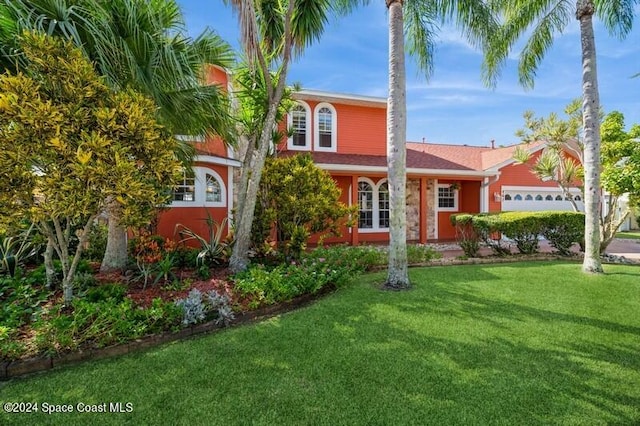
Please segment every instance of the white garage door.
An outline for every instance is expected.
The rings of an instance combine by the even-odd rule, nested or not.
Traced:
[[[544,211],[548,210],[559,211],[574,211],[570,201],[563,196],[562,191],[558,188],[532,187],[502,186],[502,211]],[[585,211],[580,190],[571,190],[575,200],[581,211]]]

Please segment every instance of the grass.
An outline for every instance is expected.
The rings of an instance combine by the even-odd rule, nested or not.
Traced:
[[[639,424],[640,416],[640,267],[609,265],[605,276],[582,276],[579,264],[549,262],[412,269],[413,290],[404,292],[385,292],[378,289],[385,273],[367,275],[309,307],[253,325],[236,328],[200,338],[169,344],[146,352],[84,364],[0,384],[0,402],[17,401],[57,404],[128,402],[134,406],[131,414],[0,414],[0,424],[171,424],[180,425],[219,424],[297,425],[384,424],[498,424]]]
[[[631,239],[633,239],[640,240],[640,231],[623,231],[625,232],[620,232],[616,233],[616,238]]]

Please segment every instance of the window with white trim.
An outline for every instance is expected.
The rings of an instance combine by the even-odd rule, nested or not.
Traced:
[[[358,184],[358,194],[359,218],[358,227],[364,229],[373,228],[373,188],[371,184],[367,182],[360,181]]]
[[[438,210],[443,211],[458,211],[458,190],[453,188],[450,184],[438,184]]]
[[[382,179],[376,184],[368,178],[360,178],[358,184],[358,200],[359,212],[358,229],[365,231],[388,231],[389,225],[389,189],[387,179]]]
[[[337,148],[337,113],[333,105],[326,103],[319,103],[314,110],[314,149],[317,151],[321,151],[336,152]]]
[[[310,139],[311,141],[310,125],[311,111],[309,106],[305,102],[299,101],[292,109],[288,115],[288,123],[291,135],[288,139],[287,147],[291,150],[310,150]]]
[[[192,207],[201,206],[222,207],[226,206],[226,190],[224,182],[218,173],[208,168],[202,167],[193,167],[192,169],[183,171],[183,179],[174,187],[171,207]]]
[[[195,175],[193,170],[184,170],[182,179],[174,189],[173,194],[173,201],[190,202],[195,202]]]
[[[378,224],[379,228],[389,228],[390,209],[389,200],[389,191],[388,182],[385,182],[379,185],[378,192],[378,209],[379,213]]]
[[[205,188],[206,198],[206,202],[218,202],[218,203],[222,201],[221,183],[212,175],[208,173],[206,175],[206,184]]]

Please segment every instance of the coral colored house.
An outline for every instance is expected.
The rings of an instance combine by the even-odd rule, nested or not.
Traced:
[[[349,205],[357,204],[360,208],[356,226],[342,229],[342,237],[329,238],[325,242],[346,242],[352,244],[389,241],[389,196],[387,180],[386,139],[386,99],[382,98],[307,90],[302,90],[294,94],[297,104],[288,115],[286,126],[292,130],[292,136],[278,146],[276,155],[281,156],[309,153],[319,167],[330,173],[342,191],[341,200]],[[448,218],[453,214],[463,212],[475,213],[514,210],[570,210],[571,206],[554,182],[543,182],[531,173],[529,164],[518,164],[512,159],[516,145],[506,147],[455,145],[407,142],[407,240],[417,242],[455,239],[455,232]],[[198,155],[193,174],[185,174],[183,182],[175,188],[173,202],[158,218],[158,233],[171,237],[178,222],[206,235],[207,229],[204,221],[208,211],[217,222],[231,215],[233,207],[234,170],[241,165],[234,152],[217,139],[194,141]],[[228,83],[226,73],[211,67],[208,81],[219,81],[225,88]],[[534,143],[523,147],[532,153],[531,163],[545,148],[544,143]]]

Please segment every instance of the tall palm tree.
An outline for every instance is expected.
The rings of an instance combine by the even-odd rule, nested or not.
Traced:
[[[579,21],[582,59],[582,88],[583,92],[582,107],[582,120],[584,139],[585,235],[585,253],[582,270],[587,273],[603,273],[600,257],[600,238],[599,221],[601,212],[600,155],[600,125],[599,116],[600,104],[598,86],[595,40],[593,25],[594,15],[601,20],[611,33],[622,38],[628,34],[632,27],[635,8],[640,0],[576,0],[575,2],[567,0],[494,0],[494,6],[504,15],[504,27],[493,40],[485,55],[486,77],[489,82],[493,83],[514,44],[527,31],[531,28],[531,34],[520,55],[519,68],[520,82],[525,86],[532,86],[538,65],[553,42],[555,34],[563,32],[570,20],[572,15]]]
[[[238,190],[238,206],[235,217],[235,242],[230,262],[231,271],[238,272],[247,268],[252,224],[255,212],[258,190],[266,157],[272,144],[273,131],[281,102],[285,92],[287,75],[290,63],[296,54],[300,54],[304,48],[320,37],[326,24],[332,4],[327,0],[311,0],[303,2],[292,0],[270,0],[258,2],[251,0],[231,0],[231,5],[238,16],[243,48],[249,67],[253,68],[255,78],[263,79],[260,83],[266,90],[266,114],[258,131],[259,137],[255,138],[257,142],[247,147],[243,161],[242,174]]]
[[[20,53],[14,44],[15,36],[24,30],[36,30],[71,39],[94,61],[98,70],[115,89],[131,87],[151,97],[159,106],[159,121],[175,134],[220,134],[230,141],[231,124],[225,97],[215,85],[203,85],[204,65],[209,64],[229,67],[234,58],[230,46],[208,29],[194,39],[187,36],[179,6],[175,0],[30,0],[0,0],[0,65],[9,68],[20,61]],[[106,253],[102,263],[102,270],[122,269],[126,265],[127,257],[124,227],[119,222],[119,204],[113,201],[109,210],[109,230]],[[187,165],[191,160],[194,151],[188,143],[180,143],[177,154]]]
[[[389,85],[387,119],[387,130],[388,172],[390,199],[390,237],[388,275],[385,287],[393,289],[405,289],[410,287],[407,265],[406,231],[406,78],[404,58],[405,54],[404,42],[406,34],[408,45],[408,53],[414,57],[428,78],[433,70],[433,53],[439,24],[450,22],[454,23],[474,46],[483,47],[497,25],[491,10],[485,2],[466,0],[433,1],[429,0],[387,0],[386,4],[389,12]]]

